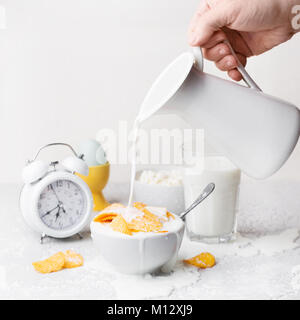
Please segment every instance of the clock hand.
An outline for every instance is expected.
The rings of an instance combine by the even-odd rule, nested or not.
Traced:
[[[59,204],[61,204],[61,202],[58,197],[52,185],[50,183],[50,187],[54,194]]]
[[[57,221],[57,219],[58,219],[60,215],[60,211],[61,207],[59,207],[58,211],[55,216],[55,221]]]
[[[66,212],[66,211],[63,206],[63,202],[60,201],[52,185],[50,185],[50,187],[55,195],[56,198],[59,204],[58,207],[59,205],[60,209],[62,209],[65,214]]]
[[[63,204],[59,199],[52,185],[50,185],[50,187],[54,194],[58,202],[58,205],[59,209],[57,213],[56,212],[56,217],[55,221],[56,221],[60,214],[60,212],[61,208],[63,212],[66,213],[66,211],[63,206]]]
[[[62,210],[65,214],[66,212],[66,211],[63,206],[63,203],[61,203],[58,205],[58,209],[59,207],[57,214],[56,212],[56,217],[55,221],[59,218],[60,214],[60,210]]]
[[[56,207],[48,211],[43,215],[42,214],[42,218],[49,214],[56,209],[60,207],[59,206],[58,204]]]

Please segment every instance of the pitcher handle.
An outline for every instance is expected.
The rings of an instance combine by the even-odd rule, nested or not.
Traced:
[[[224,43],[227,44],[230,49],[232,54],[236,59],[238,63],[237,70],[241,73],[243,80],[249,88],[254,89],[259,91],[263,91],[260,88],[247,72],[242,64],[239,60],[230,43],[226,40],[225,39]],[[194,47],[192,48],[195,59],[196,66],[199,71],[203,71],[203,58],[202,51],[200,47]]]
[[[241,62],[239,60],[236,54],[228,40],[225,40],[224,43],[227,44],[230,49],[233,56],[234,56],[238,63],[238,67],[237,68],[240,73],[241,73],[243,80],[248,86],[250,88],[255,89],[259,91],[263,91],[261,89],[252,78],[245,69]]]
[[[203,56],[202,51],[200,47],[192,47],[192,50],[194,55],[195,61],[195,65],[198,70],[202,72],[203,70]]]

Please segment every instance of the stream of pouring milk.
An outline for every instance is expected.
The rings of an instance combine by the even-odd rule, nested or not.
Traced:
[[[134,187],[134,185],[136,173],[137,147],[137,140],[140,123],[137,117],[136,119],[133,126],[133,133],[132,156],[131,171],[130,186],[130,190],[128,203],[127,208],[129,208],[132,206]]]
[[[135,119],[133,127],[132,155],[130,183],[130,190],[128,203],[126,208],[120,208],[125,212],[122,214],[127,214],[131,219],[135,218],[138,214],[134,211],[138,211],[132,206],[133,198],[134,186],[136,175],[137,151],[137,142],[139,129],[142,121],[138,120],[141,118],[139,113],[139,116]],[[166,273],[170,273],[175,263],[177,258],[177,254],[181,243],[179,234],[175,231],[176,241],[176,247],[173,254],[172,258],[164,265],[163,265],[161,270]],[[141,273],[143,272],[144,268],[145,241],[144,237],[139,240],[139,247],[138,247],[140,258],[139,268]]]

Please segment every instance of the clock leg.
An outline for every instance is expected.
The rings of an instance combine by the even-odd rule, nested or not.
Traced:
[[[40,240],[40,244],[43,244],[43,240],[47,237],[45,233],[42,233],[41,236]]]
[[[83,238],[83,236],[79,233],[77,233],[78,236],[81,241]]]

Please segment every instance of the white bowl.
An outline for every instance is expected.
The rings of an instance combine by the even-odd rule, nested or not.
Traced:
[[[183,212],[185,208],[184,195],[184,190],[182,185],[178,186],[169,186],[149,184],[144,183],[137,180],[136,179],[134,187],[134,200],[148,204],[151,204],[151,206],[160,207],[164,207],[173,213],[178,214]]]
[[[182,241],[184,230],[184,223],[179,217],[175,217],[178,222],[174,230],[167,233],[160,233],[156,234],[150,233],[137,233],[136,235],[132,236],[112,231],[108,232],[108,229],[100,223],[96,222],[91,222],[91,236],[96,247],[98,247],[100,253],[118,272],[129,274],[143,274],[153,272],[163,268],[166,272],[170,272],[176,261],[178,252]]]

